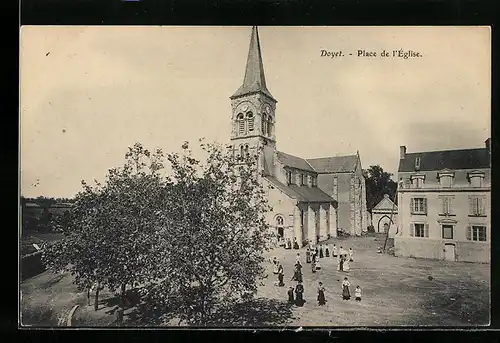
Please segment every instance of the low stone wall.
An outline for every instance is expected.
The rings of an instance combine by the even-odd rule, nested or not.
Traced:
[[[440,240],[425,238],[426,239],[396,237],[394,241],[395,249],[395,256],[421,258],[437,259],[444,260],[445,256],[444,255],[445,243],[450,243],[450,241]],[[455,244],[455,255],[457,261],[469,262],[490,263],[491,260],[490,255],[490,244],[481,242],[473,242],[451,241],[451,243]]]
[[[41,251],[37,252],[23,256],[21,260],[21,280],[23,281],[28,278],[35,276],[45,271],[45,267],[42,263],[41,259],[42,255]]]

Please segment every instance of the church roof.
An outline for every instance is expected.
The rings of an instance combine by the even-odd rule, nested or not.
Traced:
[[[286,185],[282,183],[273,176],[266,176],[265,178],[274,186],[290,197],[299,201],[300,202],[335,202],[335,200],[327,194],[317,187],[313,187],[293,185]]]
[[[415,172],[415,162],[417,158],[420,158],[420,171],[437,171],[445,169],[457,170],[462,169],[481,169],[490,168],[490,155],[487,148],[478,148],[474,149],[467,149],[453,150],[407,153],[404,159],[400,159],[398,172]]]
[[[259,38],[257,26],[253,26],[252,31],[248,56],[243,84],[231,98],[234,98],[248,94],[261,92],[275,101],[276,101],[267,88],[266,84]]]
[[[288,154],[278,151],[277,152],[277,156],[278,160],[284,164],[286,166],[297,169],[315,172],[315,171],[311,166],[305,159]]]
[[[371,210],[374,211],[386,211],[391,212],[393,209],[396,214],[398,209],[397,207],[387,194],[385,194],[383,199]]]
[[[358,162],[358,155],[347,155],[345,156],[338,156],[321,158],[307,159],[307,161],[314,169],[318,173],[329,173],[350,172],[355,170]]]

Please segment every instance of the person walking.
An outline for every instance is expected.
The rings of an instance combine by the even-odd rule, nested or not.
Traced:
[[[324,258],[324,253],[323,246],[321,243],[319,250],[319,258]]]
[[[328,243],[325,247],[325,257],[330,257],[330,252]]]
[[[321,306],[325,305],[326,301],[324,291],[325,293],[325,289],[322,283],[323,282],[319,282],[318,292],[318,296],[317,298],[319,306]]]
[[[283,266],[280,264],[279,263],[278,270],[278,285],[279,287],[283,287],[284,285],[283,279],[284,277],[284,273]]]
[[[302,282],[298,282],[298,283],[295,289],[295,302],[296,306],[302,307],[304,303],[303,295],[304,291],[304,286],[303,288]]]
[[[349,290],[350,282],[349,282],[347,277],[345,277],[343,282],[342,283],[342,294],[343,300],[350,300],[350,292]]]
[[[291,286],[290,285],[288,292],[287,291],[288,295],[288,303],[290,304],[294,304],[295,302],[294,292],[294,288]]]
[[[311,263],[311,251],[309,246],[306,251],[306,263]]]
[[[354,253],[352,248],[353,247],[349,248],[348,255],[349,253],[349,261],[352,262],[354,261],[353,258]]]

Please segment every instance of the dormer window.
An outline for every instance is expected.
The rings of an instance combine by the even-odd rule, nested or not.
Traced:
[[[475,187],[483,187],[485,174],[483,173],[485,172],[478,171],[474,171],[476,172],[472,172],[468,173],[468,178],[470,186]]]
[[[415,174],[410,177],[411,183],[413,188],[422,188],[424,184],[425,180],[425,175],[421,174]]]
[[[438,175],[439,183],[441,187],[450,187],[452,186],[452,182],[454,177],[454,173],[452,171],[446,170],[445,171],[439,172]]]
[[[311,176],[311,183],[312,187],[317,187],[317,177],[315,176]]]
[[[248,129],[250,131],[254,131],[254,118],[253,113],[249,112],[247,113]]]
[[[415,162],[415,170],[419,170],[420,168],[420,157],[416,157]]]
[[[289,185],[292,184],[292,173],[291,171],[287,171],[286,174],[287,178],[287,182]]]
[[[245,131],[245,124],[243,116],[243,114],[238,114],[237,118],[238,124],[238,133],[241,135],[243,135]]]

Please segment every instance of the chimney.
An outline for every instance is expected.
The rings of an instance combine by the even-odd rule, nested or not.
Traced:
[[[400,159],[404,159],[406,155],[406,146],[400,146]]]
[[[489,153],[491,153],[491,138],[488,138],[485,142],[485,146]]]

